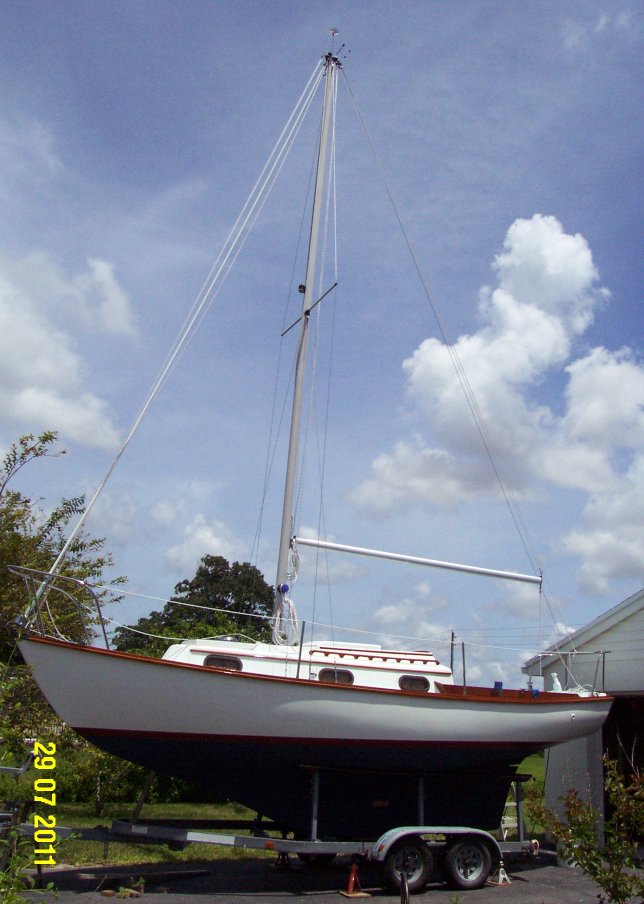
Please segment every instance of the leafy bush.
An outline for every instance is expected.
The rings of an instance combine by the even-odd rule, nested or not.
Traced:
[[[539,800],[531,799],[527,802],[533,818],[550,827],[567,862],[578,864],[603,890],[598,899],[609,904],[625,904],[637,896],[644,896],[644,877],[635,871],[638,838],[644,833],[644,778],[636,771],[628,782],[620,775],[615,761],[605,757],[604,762],[608,817],[603,826],[603,842],[601,838],[601,814],[589,803],[582,800],[576,790],[570,790],[562,799],[564,806],[565,822]]]

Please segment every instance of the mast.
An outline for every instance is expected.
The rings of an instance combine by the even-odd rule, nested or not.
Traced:
[[[336,75],[341,64],[336,56],[330,51],[323,60],[326,79],[318,155],[303,299],[300,331],[297,352],[293,394],[291,423],[285,481],[284,494],[276,583],[274,614],[278,613],[288,590],[287,582],[290,545],[294,527],[293,523],[296,476],[297,472],[302,409],[309,330],[310,312],[316,301],[314,294],[321,217],[324,207],[328,168],[328,153],[333,119]]]

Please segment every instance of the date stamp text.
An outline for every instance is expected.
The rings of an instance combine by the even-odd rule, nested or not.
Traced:
[[[34,781],[34,802],[35,806],[34,821],[34,864],[38,866],[54,866],[56,862],[56,843],[57,839],[56,824],[56,780],[55,776],[56,762],[56,746],[54,742],[44,743],[36,741],[33,749],[34,759],[34,767],[38,772],[38,776]]]

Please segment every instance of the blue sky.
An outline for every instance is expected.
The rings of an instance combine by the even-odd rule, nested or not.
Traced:
[[[326,449],[324,520],[326,535],[337,542],[521,571],[532,567],[493,474],[351,103],[347,84],[363,116],[416,255],[483,416],[492,456],[528,528],[533,561],[544,568],[546,597],[524,586],[332,556],[313,603],[313,556],[304,552],[295,597],[302,617],[373,629],[385,637],[419,635],[442,656],[449,631],[472,644],[469,678],[516,680],[518,664],[562,627],[580,626],[641,587],[644,581],[644,368],[642,364],[642,7],[631,2],[244,2],[41,2],[3,5],[0,19],[0,449],[24,433],[56,429],[68,454],[23,471],[19,488],[53,505],[64,495],[91,494],[119,447],[240,208],[335,27],[346,45],[338,124],[338,216],[339,286],[329,307],[335,324],[333,390]],[[279,344],[289,286],[303,280],[302,264],[294,263],[316,122],[313,116],[225,287],[130,446],[87,524],[90,533],[103,536],[131,590],[165,598],[206,552],[255,561],[272,582],[279,521],[280,470],[276,464],[263,507],[261,541],[254,544],[260,512],[276,363],[294,350],[291,336]],[[301,511],[301,531],[317,531],[319,489],[310,490]],[[133,620],[157,604],[132,596],[121,607],[118,619]],[[331,328],[321,324],[321,350]]]

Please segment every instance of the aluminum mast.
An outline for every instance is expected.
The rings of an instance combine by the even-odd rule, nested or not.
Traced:
[[[310,314],[316,302],[314,292],[321,217],[324,207],[328,168],[328,154],[334,109],[336,74],[341,65],[337,57],[331,52],[325,55],[324,64],[326,81],[313,204],[299,339],[297,353],[293,395],[292,412],[286,473],[276,584],[274,614],[277,615],[288,588],[284,589],[288,574],[289,551],[293,529],[293,511],[300,436],[302,404],[305,376]]]

